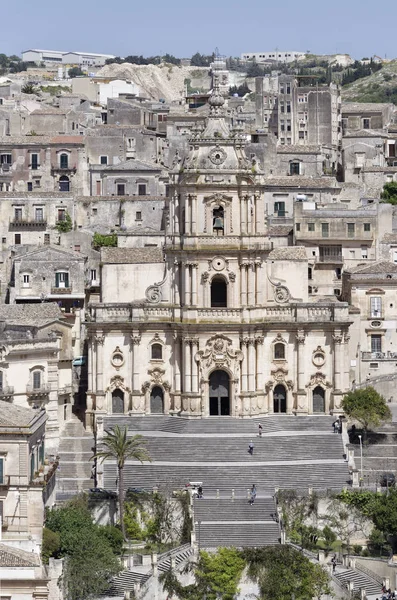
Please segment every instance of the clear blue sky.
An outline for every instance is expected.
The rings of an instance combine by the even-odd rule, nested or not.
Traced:
[[[48,0],[35,1],[6,2],[0,32],[0,53],[13,54],[32,48],[100,52],[125,56],[129,54],[152,55],[170,53],[180,57],[190,57],[194,52],[211,53],[217,46],[221,54],[236,56],[243,52],[278,49],[306,51],[322,54],[347,52],[356,58],[376,54],[380,56],[397,57],[397,0],[385,0],[375,3],[364,0],[272,0],[217,0],[120,0],[113,2],[106,0],[70,0],[65,3]]]

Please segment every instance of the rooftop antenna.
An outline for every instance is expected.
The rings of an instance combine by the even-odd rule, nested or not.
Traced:
[[[219,58],[220,56],[219,50],[218,47],[216,47],[214,52],[215,58]]]

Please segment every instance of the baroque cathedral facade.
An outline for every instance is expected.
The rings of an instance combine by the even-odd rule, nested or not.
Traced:
[[[119,414],[138,416],[160,413],[188,417],[210,417],[215,416],[250,417],[278,413],[296,414],[339,413],[342,396],[349,388],[349,320],[348,305],[333,298],[310,300],[308,293],[308,262],[306,248],[294,246],[272,246],[267,230],[264,191],[265,174],[254,157],[248,158],[245,153],[246,138],[238,128],[231,129],[224,118],[224,100],[216,84],[210,99],[210,113],[204,130],[195,130],[189,142],[189,156],[183,160],[176,154],[171,173],[171,192],[165,208],[163,232],[144,231],[123,237],[123,247],[101,249],[101,302],[91,305],[87,313],[88,369],[87,417],[91,426],[100,415]]]

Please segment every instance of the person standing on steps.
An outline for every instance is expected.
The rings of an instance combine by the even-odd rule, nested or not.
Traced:
[[[251,456],[253,455],[254,447],[254,445],[252,441],[250,441],[248,448],[248,454],[249,452]]]
[[[257,492],[256,493],[256,488],[255,484],[253,484],[250,493],[250,497],[249,504],[252,505],[254,504]]]
[[[332,573],[334,574],[336,570],[336,563],[337,563],[336,559],[336,555],[335,554],[331,560],[332,568]]]
[[[263,429],[261,424],[259,422],[258,429],[258,433],[259,437],[262,437],[262,433]]]

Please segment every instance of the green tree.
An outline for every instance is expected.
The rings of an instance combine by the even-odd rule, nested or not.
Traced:
[[[73,223],[70,214],[66,212],[64,219],[61,220],[57,222],[55,226],[58,232],[61,233],[65,233],[70,232],[73,228]]]
[[[333,545],[337,538],[337,536],[333,530],[327,525],[323,528],[323,529],[320,535],[321,538],[324,542],[324,549],[327,555],[332,549]]]
[[[253,59],[253,60],[250,64],[247,70],[247,77],[259,77],[263,76],[264,71],[263,70],[257,63],[255,59]]]
[[[85,75],[84,74],[84,73],[80,67],[72,67],[68,70],[68,74],[69,78],[73,78],[77,77]]]
[[[180,65],[181,63],[181,59],[177,58],[176,57],[172,55],[167,53],[162,58],[162,60],[166,63],[174,64],[176,65]]]
[[[381,194],[381,198],[384,202],[389,203],[393,205],[397,205],[397,182],[389,182],[384,185],[384,186],[383,190]]]
[[[364,432],[364,439],[366,439],[368,430],[373,427],[377,427],[382,423],[390,421],[392,417],[390,409],[387,405],[385,398],[378,393],[373,387],[369,386],[368,387],[352,391],[345,395],[342,401],[341,406],[347,416],[361,424]]]
[[[116,233],[105,235],[107,234],[100,234],[95,231],[92,242],[92,246],[96,249],[103,247],[117,247],[117,235]]]
[[[21,89],[21,93],[26,94],[37,94],[38,92],[38,91],[34,85],[30,83],[26,83]]]
[[[273,547],[255,548],[248,548],[243,551],[248,564],[248,574],[251,579],[258,582],[261,600],[283,600],[293,597],[297,600],[311,600],[314,596],[318,598],[330,592],[328,575],[320,565],[313,564],[301,553],[289,546],[282,545]]]
[[[219,548],[216,553],[200,552],[199,562],[193,565],[195,579],[195,583],[185,586],[182,585],[172,571],[165,572],[160,578],[164,588],[170,596],[174,596],[180,600],[201,600],[204,598],[207,600],[233,600],[238,592],[238,585],[245,565],[245,561],[242,554],[236,548]]]
[[[113,550],[114,544],[109,541],[108,535],[104,532],[104,528],[95,524],[88,506],[88,501],[86,495],[81,495],[68,502],[66,505],[47,511],[44,534],[43,559],[48,560],[49,556],[61,557],[65,558],[64,585],[66,592],[65,597],[69,600],[83,600],[95,597],[108,589],[110,579],[120,571],[121,565]]]
[[[214,55],[204,55],[197,52],[191,57],[191,61],[190,62],[191,66],[196,66],[200,67],[201,66],[205,67],[210,65],[210,64],[214,59]]]
[[[58,532],[54,532],[46,527],[43,527],[42,557],[44,565],[49,563],[49,557],[56,556],[60,549],[60,536]]]
[[[120,523],[124,540],[125,538],[124,507],[125,498],[124,481],[124,469],[126,461],[133,459],[142,462],[152,460],[145,447],[145,441],[143,437],[138,434],[128,438],[128,427],[120,428],[117,424],[113,429],[107,430],[102,442],[103,449],[98,451],[93,455],[92,459],[100,459],[102,462],[107,459],[116,460],[118,473],[118,491],[120,518]]]

